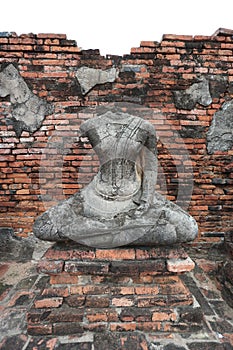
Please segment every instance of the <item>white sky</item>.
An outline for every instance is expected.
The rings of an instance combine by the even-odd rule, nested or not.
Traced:
[[[58,33],[67,34],[68,39],[73,39],[77,41],[77,45],[85,49],[100,49],[101,54],[129,54],[131,47],[140,47],[140,41],[160,41],[163,34],[206,35],[212,35],[219,27],[233,29],[233,0],[223,0],[219,1],[213,0],[144,0],[140,1],[134,0],[54,0],[11,0],[9,1],[1,1],[0,8],[0,31],[13,31],[19,35],[23,33]]]

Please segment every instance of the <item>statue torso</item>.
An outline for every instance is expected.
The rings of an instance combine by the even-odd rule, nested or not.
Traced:
[[[100,169],[98,174],[95,179],[95,188],[98,194],[101,195],[107,199],[114,199],[123,200],[131,197],[139,191],[141,186],[141,174],[139,156],[143,148],[148,132],[148,131],[142,128],[144,120],[138,117],[123,118],[119,120],[115,120],[101,115],[101,118],[94,118],[89,125],[86,125],[85,133],[99,158],[100,162]]]

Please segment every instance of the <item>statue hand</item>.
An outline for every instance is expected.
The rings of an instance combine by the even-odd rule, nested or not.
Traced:
[[[150,205],[148,204],[150,203],[144,202],[143,201],[135,211],[134,214],[136,217],[140,217],[141,216],[148,211]]]

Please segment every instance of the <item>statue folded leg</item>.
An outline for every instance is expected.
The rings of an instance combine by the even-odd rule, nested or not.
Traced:
[[[124,212],[118,212],[108,219],[92,214],[86,217],[87,204],[84,199],[86,193],[80,192],[48,210],[36,219],[34,226],[34,232],[37,237],[43,240],[56,241],[64,241],[69,239],[85,245],[101,248],[111,248],[132,243],[143,245],[150,245],[173,244],[194,240],[197,235],[197,225],[194,219],[179,207],[156,193],[153,205],[144,213],[139,217],[134,215],[138,206],[131,200]]]

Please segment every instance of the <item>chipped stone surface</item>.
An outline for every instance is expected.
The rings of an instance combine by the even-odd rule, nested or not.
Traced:
[[[207,106],[211,104],[212,102],[212,98],[210,94],[209,83],[209,82],[205,77],[201,77],[198,82],[193,84],[187,89],[183,91],[174,91],[174,96],[175,104],[178,109],[185,109],[190,110],[194,108],[197,102],[203,106]]]
[[[213,99],[216,98],[220,98],[221,94],[224,94],[226,91],[228,87],[228,80],[226,76],[220,75],[210,75],[208,76],[210,91],[210,93]],[[221,62],[221,65],[224,66],[225,62]]]
[[[34,236],[30,234],[27,238],[23,238],[16,236],[13,229],[9,227],[0,227],[0,262],[11,260],[11,261],[15,261],[22,262],[28,260],[32,258],[35,260],[40,260],[41,256],[43,256],[44,252],[51,246],[51,243],[42,241],[38,239]]]
[[[87,94],[92,88],[98,84],[104,84],[110,82],[114,82],[115,80],[118,76],[118,71],[116,68],[112,68],[108,70],[104,70],[91,68],[86,66],[82,66],[84,67],[79,68],[76,73],[76,77],[81,87],[83,95]]]
[[[0,261],[15,260],[22,261],[31,257],[33,252],[33,247],[28,244],[27,240],[22,239],[16,236],[12,228],[2,227],[0,227]]]
[[[230,150],[233,145],[233,100],[224,103],[221,107],[220,110],[215,113],[213,117],[212,123],[207,133],[207,149],[209,154],[212,154],[216,151],[225,151]]]
[[[46,115],[51,114],[53,109],[51,105],[34,94],[29,88],[24,80],[21,76],[16,68],[13,64],[9,64],[0,68],[0,97],[10,96],[10,101],[12,104],[11,118],[10,122],[12,123],[17,136],[19,137],[23,130],[28,131],[32,133],[38,129],[41,125]]]

